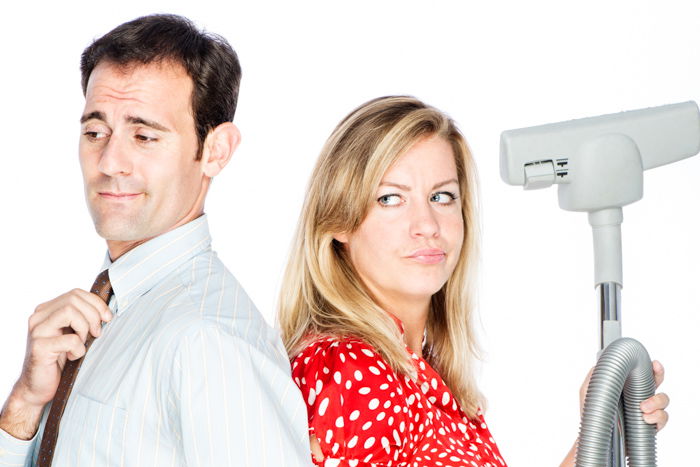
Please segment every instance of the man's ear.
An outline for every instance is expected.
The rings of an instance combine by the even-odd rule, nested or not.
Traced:
[[[201,162],[203,174],[211,178],[219,174],[223,168],[227,165],[240,142],[241,138],[240,132],[237,127],[231,122],[226,122],[219,125],[209,132],[204,142]]]

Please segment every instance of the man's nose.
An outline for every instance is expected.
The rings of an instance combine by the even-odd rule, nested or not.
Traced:
[[[104,174],[110,176],[127,175],[131,173],[133,169],[133,163],[132,158],[129,154],[128,143],[123,140],[125,139],[113,134],[103,148],[100,157],[98,168]]]
[[[440,232],[439,224],[434,209],[430,202],[427,201],[419,203],[414,203],[410,210],[410,232],[411,236],[430,238],[434,238],[439,236]]]

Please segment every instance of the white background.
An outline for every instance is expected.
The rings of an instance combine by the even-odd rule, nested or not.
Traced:
[[[683,101],[700,99],[700,17],[693,1],[638,1],[342,2],[170,2],[94,2],[68,7],[61,2],[2,7],[0,35],[1,84],[0,263],[0,399],[8,393],[21,368],[28,316],[36,305],[75,287],[88,288],[104,255],[104,243],[95,235],[84,204],[77,157],[78,120],[83,104],[79,83],[79,55],[87,44],[120,23],[150,12],[176,12],[227,38],[239,54],[244,72],[236,121],[243,133],[243,143],[229,167],[215,182],[207,206],[216,249],[270,321],[290,241],[312,166],[326,137],[345,114],[368,99],[387,94],[412,94],[453,115],[470,141],[481,175],[483,246],[480,304],[482,345],[485,351],[480,383],[490,402],[486,420],[510,466],[556,466],[574,441],[578,427],[578,388],[597,351],[597,321],[592,280],[592,245],[586,216],[559,210],[554,189],[528,193],[502,183],[498,170],[499,133],[507,129]],[[623,231],[625,286],[623,293],[623,335],[637,337],[668,369],[664,388],[672,397],[670,425],[658,436],[659,466],[694,465],[691,455],[699,437],[700,279],[700,156],[646,173],[644,200],[625,209]]]

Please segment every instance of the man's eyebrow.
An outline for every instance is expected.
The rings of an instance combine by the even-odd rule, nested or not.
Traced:
[[[126,121],[132,124],[141,125],[145,126],[161,131],[166,132],[170,132],[171,130],[164,126],[154,121],[135,116],[127,116]]]
[[[380,182],[380,186],[390,186],[398,188],[405,191],[411,191],[411,187],[404,185],[387,181]],[[434,190],[448,184],[453,183],[459,183],[457,179],[453,178],[435,184],[432,189]]]
[[[89,120],[94,119],[100,120],[102,121],[106,121],[106,118],[104,113],[99,111],[92,111],[92,112],[82,115],[80,119],[80,124],[84,123]]]
[[[170,132],[171,130],[164,126],[154,121],[145,119],[141,117],[135,116],[128,116],[124,119],[129,123],[139,125],[143,125],[161,131],[166,132]],[[83,115],[80,119],[81,124],[93,119],[100,120],[106,123],[106,117],[104,113],[100,111],[93,111]]]

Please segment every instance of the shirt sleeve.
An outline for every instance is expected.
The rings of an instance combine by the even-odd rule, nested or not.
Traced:
[[[0,466],[7,466],[30,467],[33,465],[34,450],[37,440],[36,434],[31,440],[22,440],[15,438],[0,428]]]
[[[293,365],[293,377],[300,388],[308,410],[310,434],[317,438],[324,456],[324,465],[362,466],[366,465],[381,466],[398,460],[402,449],[409,442],[408,435],[409,427],[407,398],[399,383],[400,378],[370,346],[358,340],[347,341],[326,340],[309,347],[296,358]]]
[[[299,392],[291,379],[288,360],[274,358],[275,352],[266,352],[216,325],[210,325],[192,333],[180,343],[173,364],[174,383],[179,429],[185,461],[188,466],[310,466],[309,442],[306,430],[304,406]]]

